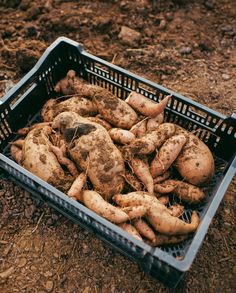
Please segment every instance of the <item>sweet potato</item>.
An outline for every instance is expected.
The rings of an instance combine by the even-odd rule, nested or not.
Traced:
[[[50,126],[52,124],[49,122],[39,122],[41,123],[37,123],[32,125],[28,127],[24,127],[17,130],[17,134],[21,136],[26,136],[29,132],[31,130],[38,127],[46,126]],[[19,142],[22,140],[20,139],[17,141]]]
[[[100,194],[94,191],[90,190],[85,190],[82,195],[83,201],[86,207],[87,207],[96,213],[108,220],[114,223],[119,224],[121,223],[129,220],[129,216],[123,211],[121,209],[114,206],[109,203],[105,200],[103,198]]]
[[[186,142],[186,137],[182,134],[178,135],[173,136],[166,140],[166,141],[161,147],[153,160],[151,164],[150,171],[153,178],[154,178],[165,173],[169,168],[175,160],[179,154],[182,148]]]
[[[52,102],[49,106],[48,104],[51,100],[47,101],[42,110],[41,115],[44,121],[51,121],[59,114],[66,111],[72,111],[77,113],[82,116],[95,116],[97,113],[97,108],[95,104],[90,100],[84,97],[79,96],[75,96],[70,98],[69,98],[64,101],[60,102]]]
[[[169,197],[167,196],[159,196],[161,197],[157,197],[158,201],[164,205],[167,205],[169,202]]]
[[[188,132],[179,126],[176,126],[176,134],[182,133],[187,136],[187,141],[176,161],[175,164],[178,171],[185,180],[194,185],[200,186],[205,184],[210,181],[214,174],[215,169],[213,156],[211,152],[204,142],[201,141],[198,137],[193,134]]]
[[[167,209],[169,210],[171,215],[175,217],[179,217],[183,214],[184,210],[184,206],[183,206],[179,204],[175,204],[171,206]]]
[[[115,203],[122,207],[135,206],[144,205],[142,206],[148,207],[155,206],[159,207],[160,205],[164,207],[165,209],[165,206],[161,203],[159,201],[155,196],[150,195],[146,192],[138,191],[134,191],[136,192],[132,192],[125,194],[117,194],[114,196],[112,198]]]
[[[155,241],[156,237],[156,236],[153,230],[145,221],[146,220],[141,219],[137,219],[132,222],[135,228],[136,228],[140,235],[144,237],[152,242]]]
[[[151,175],[149,170],[149,166],[147,161],[145,158],[139,157],[136,156],[131,159],[130,164],[132,170],[135,175],[139,178],[146,188],[149,194],[153,195],[154,193],[154,186],[153,179]]]
[[[57,83],[54,89],[55,91],[59,93],[63,93],[65,95],[71,95],[75,93],[76,91],[74,85],[76,76],[76,72],[73,70],[69,70],[66,76]]]
[[[138,191],[142,190],[142,185],[140,181],[138,180],[136,176],[129,171],[127,170],[125,170],[125,179],[128,184],[135,190]]]
[[[31,130],[26,136],[22,150],[23,154],[22,166],[34,174],[62,191],[66,191],[70,187],[73,177],[68,175],[66,176],[54,153],[51,150],[51,145],[49,137],[52,131],[51,127],[47,126],[40,126]]]
[[[131,192],[131,193],[120,195],[122,194],[118,194],[113,196],[113,200],[119,205],[123,207],[126,206],[133,206],[142,205],[147,207],[146,218],[155,230],[161,233],[169,235],[178,235],[190,233],[195,231],[199,224],[199,218],[196,212],[193,212],[191,218],[191,223],[187,223],[183,221],[176,217],[172,216],[170,212],[167,207],[160,203],[157,198],[151,196],[144,192]]]
[[[160,175],[156,177],[153,179],[154,183],[155,184],[160,183],[164,181],[170,177],[171,173],[170,171],[165,171],[167,172],[163,173],[163,175]]]
[[[137,138],[141,137],[146,133],[147,129],[147,118],[146,118],[133,125],[132,128],[130,130]]]
[[[81,96],[86,97],[92,100],[92,101],[97,107],[98,111],[104,119],[116,127],[126,129],[130,129],[138,121],[138,117],[135,111],[124,101],[118,98],[110,92],[103,88],[96,85],[88,84],[84,83],[80,78],[76,77],[74,72],[73,77],[73,82],[71,78],[70,81],[69,86],[71,89],[71,81],[73,84],[73,93],[77,93]],[[63,91],[64,95],[65,93],[60,85],[60,89]],[[70,71],[70,75],[73,73]]]
[[[125,101],[133,108],[142,114],[148,117],[155,117],[164,111],[165,108],[171,96],[168,96],[164,98],[161,102],[157,103],[136,92],[132,91],[129,95]]]
[[[13,145],[19,148],[20,149],[22,149],[25,141],[24,139],[18,139],[16,140],[12,142],[11,141],[11,145]]]
[[[52,126],[56,129],[58,129],[62,132],[65,139],[70,156],[76,164],[81,167],[84,172],[86,172],[96,190],[108,198],[113,195],[120,192],[123,188],[124,184],[124,176],[125,170],[123,158],[120,152],[113,143],[107,131],[100,125],[80,116],[76,113],[70,112],[64,112],[55,117]]]
[[[146,125],[147,131],[151,131],[156,129],[158,126],[164,122],[164,112],[161,113],[155,117],[153,118],[149,118],[147,121],[147,127]]]
[[[135,139],[130,145],[124,147],[124,154],[125,152],[127,158],[131,158],[132,154],[148,154],[152,153],[155,149],[160,147],[168,138],[174,135],[175,131],[175,125],[171,123],[162,123],[157,129],[145,134],[143,137]]]
[[[142,217],[146,214],[147,208],[145,206],[141,205],[139,206],[133,206],[121,208],[122,210],[123,211],[128,214],[130,220],[137,218],[141,218]]]
[[[63,152],[63,150],[56,146],[51,145],[50,148],[51,151],[56,155],[58,162],[62,165],[66,166],[68,170],[71,174],[71,175],[75,177],[78,176],[78,171],[75,165],[71,160],[67,158]]]
[[[159,184],[155,184],[155,191],[161,193],[169,193],[171,192],[182,200],[189,203],[196,204],[202,201],[205,197],[205,195],[203,191],[198,187],[183,181],[175,180],[167,180]]]
[[[10,148],[10,152],[13,159],[20,165],[21,165],[23,157],[23,155],[22,148],[20,148],[17,146],[13,144],[11,144]]]
[[[83,202],[83,192],[82,190],[86,182],[87,177],[86,173],[83,172],[78,175],[78,176],[72,184],[68,192],[67,193],[68,196],[72,198],[81,202]]]
[[[141,241],[142,241],[142,238],[138,231],[137,231],[135,227],[128,223],[124,223],[117,225],[129,234],[133,236],[135,238]]]
[[[135,139],[135,135],[131,132],[130,131],[118,128],[111,128],[113,129],[109,130],[109,134],[112,139],[115,143],[118,143],[124,145],[129,144]]]
[[[185,222],[176,217],[172,216],[168,210],[164,205],[157,207],[156,205],[151,207],[147,210],[146,217],[148,221],[152,226],[155,230],[161,233],[169,235],[179,235],[186,234],[194,232],[197,228],[199,224],[200,221],[198,216],[195,210],[192,214],[190,223]]]

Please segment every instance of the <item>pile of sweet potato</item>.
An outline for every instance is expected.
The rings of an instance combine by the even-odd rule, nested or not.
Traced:
[[[19,129],[18,134],[23,137],[11,143],[11,155],[19,164],[39,177],[65,193],[71,198],[80,202],[101,216],[114,223],[135,237],[154,246],[181,242],[197,229],[200,221],[197,212],[193,210],[190,223],[180,219],[184,211],[184,204],[195,205],[204,200],[205,195],[200,187],[209,182],[214,174],[214,159],[209,149],[198,137],[175,124],[164,122],[164,110],[171,96],[165,97],[160,103],[156,103],[135,92],[131,92],[127,99],[123,101],[104,88],[89,84],[77,77],[74,71],[70,70],[65,78],[58,82],[55,89],[62,97],[48,100],[42,109],[41,114],[42,122],[23,129]],[[169,204],[169,196],[178,198],[178,204]]]

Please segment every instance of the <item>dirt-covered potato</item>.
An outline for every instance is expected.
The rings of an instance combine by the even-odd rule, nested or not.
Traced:
[[[84,83],[84,81],[79,78],[75,76],[75,71],[73,77],[71,77],[73,72],[71,69],[69,72],[70,78],[68,78],[68,86],[70,89],[70,91],[74,91],[74,94],[78,94],[85,97],[89,98],[96,106],[101,116],[107,121],[118,128],[129,129],[136,123],[138,122],[138,117],[135,111],[124,101],[120,99],[107,90],[101,87],[96,85],[88,84]],[[66,77],[63,81],[63,86],[56,86],[56,91],[61,91],[65,94],[67,90],[66,83]]]
[[[191,133],[190,133],[179,126],[176,126],[176,134],[184,134],[187,138],[187,142],[183,147],[181,152],[175,162],[176,167],[178,171],[185,180],[194,185],[202,185],[210,181],[214,174],[215,168],[213,155],[205,143],[201,141],[198,137]]]
[[[45,181],[51,184],[62,191],[66,191],[70,186],[73,180],[72,176],[66,175],[58,161],[57,158],[51,149],[51,143],[49,139],[49,135],[50,135],[53,129],[49,126],[39,126],[32,129],[27,135],[24,141],[22,152],[23,157],[21,162],[23,167]]]
[[[133,154],[148,154],[152,153],[155,149],[159,147],[170,137],[175,134],[175,125],[172,123],[163,123],[156,129],[147,133],[143,136],[140,138],[135,139],[134,141],[124,148],[124,153],[125,153],[127,157],[129,157]]]
[[[107,198],[123,190],[125,170],[124,163],[121,153],[113,143],[108,133],[105,128],[98,124],[80,116],[76,113],[72,112],[63,112],[54,119],[52,127],[61,131],[64,136],[70,156],[76,164],[82,168],[86,172],[94,187],[94,189],[102,194]]]
[[[44,121],[52,121],[54,117],[55,117],[59,114],[66,111],[72,111],[77,113],[82,116],[95,116],[97,113],[97,108],[95,104],[90,100],[84,97],[79,96],[75,96],[70,98],[65,100],[66,101],[57,102],[57,100],[53,99],[48,100],[43,107],[41,113],[41,115]]]

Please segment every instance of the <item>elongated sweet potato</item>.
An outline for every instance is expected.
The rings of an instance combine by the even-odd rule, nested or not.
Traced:
[[[136,228],[140,235],[144,237],[152,242],[155,241],[156,237],[156,236],[153,230],[145,221],[146,220],[141,219],[137,219],[132,222],[135,228]]]
[[[169,210],[171,215],[175,217],[179,217],[183,214],[184,210],[184,206],[183,206],[179,204],[175,204],[171,206],[167,209]]]
[[[202,201],[205,197],[205,195],[203,191],[198,187],[183,181],[175,180],[167,180],[159,184],[155,184],[155,191],[161,193],[169,193],[171,192],[182,200],[186,202],[196,204]]]
[[[23,157],[23,155],[22,148],[20,148],[17,146],[13,144],[11,144],[10,148],[10,152],[13,159],[20,165],[21,165]]]
[[[169,168],[175,160],[181,151],[182,148],[186,142],[186,138],[185,135],[181,134],[180,135],[176,135],[171,137],[165,141],[165,142],[161,147],[152,162],[151,165],[150,169],[152,177],[154,178],[165,173]]]
[[[129,144],[135,139],[135,135],[131,132],[130,131],[118,128],[111,128],[113,129],[109,130],[109,134],[113,141],[117,143],[122,144],[124,145]]]
[[[135,206],[143,205],[144,206],[149,208],[149,207],[158,205],[157,206],[158,208],[161,204],[161,206],[166,207],[161,203],[160,203],[158,199],[154,196],[150,195],[146,192],[138,191],[134,191],[136,192],[132,192],[125,194],[117,194],[112,198],[115,203],[122,207]]]
[[[149,194],[153,195],[154,193],[154,186],[153,179],[149,170],[149,166],[147,161],[145,158],[136,156],[131,159],[130,164],[132,170],[135,175],[139,178],[146,188]]]
[[[107,131],[100,125],[80,116],[76,113],[70,112],[64,112],[55,117],[53,123],[53,127],[59,129],[63,133],[70,156],[77,165],[81,167],[84,172],[86,172],[96,190],[108,198],[113,195],[120,192],[123,188],[124,184],[124,176],[125,170],[123,158],[120,152],[113,143]]]
[[[158,175],[160,176],[155,177],[153,181],[154,181],[154,184],[156,184],[160,183],[164,181],[170,177],[171,173],[170,171],[165,171],[167,172],[163,173],[163,175]]]
[[[117,225],[129,234],[136,238],[137,239],[141,241],[142,241],[142,237],[141,236],[137,230],[134,226],[128,223],[124,223]]]
[[[141,191],[142,189],[142,185],[140,181],[138,180],[136,176],[129,171],[127,170],[125,170],[125,179],[128,184],[135,190],[137,191]]]
[[[161,113],[155,117],[153,118],[149,118],[147,121],[147,131],[151,131],[156,129],[158,126],[164,122],[164,112]]]
[[[193,212],[191,218],[191,222],[189,223],[183,221],[176,217],[172,216],[168,210],[165,206],[160,207],[154,206],[149,208],[147,212],[146,217],[148,221],[152,226],[155,230],[161,233],[169,235],[179,235],[186,234],[194,232],[197,228],[199,224],[200,221],[198,216],[196,212]]]
[[[85,190],[83,193],[83,201],[86,207],[87,207],[101,216],[110,221],[117,224],[122,223],[129,220],[129,216],[125,212],[118,208],[112,205],[103,199],[103,197],[98,193],[94,191],[90,190]]]
[[[50,148],[51,151],[56,155],[58,162],[62,165],[66,166],[68,170],[71,174],[71,175],[75,177],[78,176],[78,171],[74,163],[68,158],[67,158],[63,152],[63,150],[56,146],[51,145]]]
[[[124,207],[125,206],[132,206],[143,205],[147,207],[146,218],[155,230],[161,233],[169,235],[180,235],[189,233],[194,232],[197,228],[199,224],[199,218],[196,212],[192,212],[191,223],[185,222],[176,217],[172,216],[170,211],[164,205],[159,202],[157,198],[151,196],[144,192],[131,192],[131,193],[120,195],[122,194],[118,194],[113,196],[113,200],[119,205]]]
[[[148,117],[155,117],[164,111],[165,108],[171,96],[168,96],[164,98],[161,102],[157,103],[136,92],[132,91],[127,98],[126,101],[130,106],[142,114]]]
[[[185,180],[194,185],[201,186],[210,181],[214,174],[215,167],[214,160],[213,156],[211,152],[204,142],[201,141],[198,137],[193,134],[188,132],[179,126],[176,126],[176,134],[182,133],[187,136],[187,141],[182,150],[175,163],[176,167],[178,171]]]
[[[133,125],[132,128],[130,130],[137,138],[141,137],[146,133],[147,129],[147,118],[146,118]]]
[[[67,193],[68,196],[72,198],[81,202],[83,202],[83,188],[86,182],[87,177],[86,173],[83,172],[78,175],[78,176],[72,184],[68,192]]]
[[[145,206],[141,205],[139,206],[133,206],[121,208],[122,210],[123,211],[128,214],[130,220],[137,218],[141,218],[142,217],[146,214],[147,208]]]
[[[160,147],[168,138],[174,135],[175,131],[175,125],[171,123],[162,123],[157,129],[145,134],[143,137],[135,139],[132,143],[124,148],[124,152],[126,153],[126,157],[130,158],[132,155],[137,154],[148,154],[152,153],[155,149]]]

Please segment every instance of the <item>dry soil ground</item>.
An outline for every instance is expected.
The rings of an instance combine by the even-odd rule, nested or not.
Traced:
[[[0,86],[1,96],[31,68],[47,46],[59,36],[67,36],[83,44],[85,49],[96,55],[183,94],[226,115],[236,111],[236,0],[159,1],[149,0],[120,1],[116,0],[99,1],[21,0],[0,0]],[[5,293],[20,292],[137,292],[173,292],[162,284],[142,273],[136,265],[108,247],[92,235],[40,202],[33,200],[27,192],[5,179],[0,179],[0,273],[5,272],[9,277],[0,277],[0,291]],[[192,267],[174,292],[236,292],[235,233],[235,204],[236,182],[234,178],[213,221],[203,244]],[[118,37],[123,25],[137,31],[132,33],[132,37]]]

